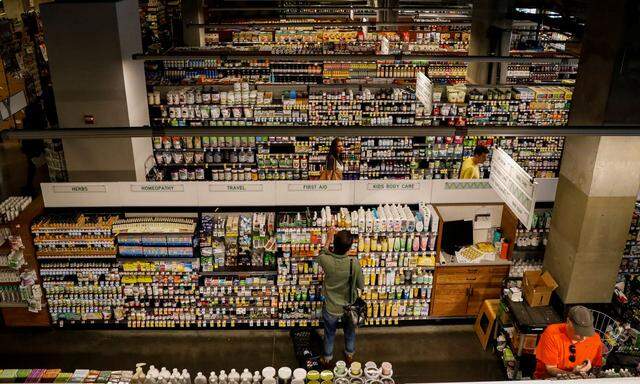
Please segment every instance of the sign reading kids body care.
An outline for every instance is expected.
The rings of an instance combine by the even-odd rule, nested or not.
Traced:
[[[533,214],[535,206],[535,182],[533,178],[508,155],[505,151],[500,148],[493,149],[491,164],[490,184],[496,192],[513,212],[527,229],[531,228]]]

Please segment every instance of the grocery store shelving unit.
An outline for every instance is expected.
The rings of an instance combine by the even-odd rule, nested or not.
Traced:
[[[32,220],[43,212],[44,206],[42,197],[34,199],[12,222],[1,224],[0,225],[9,229],[12,235],[20,237],[24,246],[23,253],[24,259],[27,265],[22,267],[22,271],[27,269],[35,271],[37,278],[36,284],[41,284],[43,280],[40,275],[38,265],[36,258],[36,252],[30,227]],[[43,298],[42,310],[35,312],[29,311],[26,304],[22,303],[2,306],[0,310],[5,325],[9,327],[25,327],[29,326],[40,327],[50,325],[50,320],[45,299]]]

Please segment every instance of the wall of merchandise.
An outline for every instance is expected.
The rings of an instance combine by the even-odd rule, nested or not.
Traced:
[[[420,204],[416,206],[387,205],[370,208],[347,208],[298,211],[203,212],[193,217],[125,217],[121,215],[47,215],[36,219],[31,228],[49,311],[54,324],[61,326],[71,325],[141,328],[208,327],[282,327],[319,325],[322,297],[321,292],[322,272],[316,261],[330,227],[349,230],[356,236],[351,255],[357,255],[365,276],[365,293],[370,325],[396,325],[406,321],[428,319],[437,245],[438,217],[432,205]]]
[[[230,181],[293,180],[316,180],[324,168],[332,137],[248,137],[240,136],[218,137],[199,136],[195,137],[166,136],[153,138],[153,150],[156,164],[155,171],[149,174],[148,180],[184,181],[189,180]],[[505,150],[527,171],[535,178],[553,178],[558,176],[564,142],[563,137],[488,137],[466,136],[386,137],[363,136],[343,138],[345,150],[344,157],[345,170],[343,176],[345,180],[372,179],[458,179],[461,163],[466,157],[471,156],[476,145],[481,144],[490,148],[499,147]],[[488,179],[490,172],[490,158],[481,167],[482,176]]]

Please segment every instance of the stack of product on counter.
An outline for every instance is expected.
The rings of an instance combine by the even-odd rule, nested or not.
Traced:
[[[518,225],[515,244],[512,255],[512,265],[510,269],[510,277],[522,277],[526,271],[533,270],[542,270],[543,262],[551,221],[552,209],[535,209],[531,229],[527,230],[520,222]]]
[[[368,303],[369,324],[384,324],[427,317],[433,276],[432,271],[435,265],[435,246],[437,234],[437,216],[430,205],[420,204],[418,212],[412,212],[408,206],[387,205],[367,210],[361,208],[353,211],[343,208],[333,215],[329,206],[315,213],[284,213],[278,219],[278,243],[282,249],[283,256],[278,265],[278,283],[280,292],[281,326],[318,325],[321,306],[321,292],[322,272],[315,260],[325,243],[327,230],[331,228],[347,229],[358,236],[351,253],[358,255],[365,278],[365,297]]]
[[[0,223],[8,223],[15,219],[27,206],[31,203],[32,199],[30,196],[11,196],[3,201],[0,205]]]
[[[133,217],[119,220],[113,226],[113,233],[117,236],[119,257],[123,274],[121,280],[127,326],[136,328],[155,327],[188,327],[196,324],[196,314],[198,287],[198,277],[199,264],[197,259],[193,257],[193,241],[196,224],[195,219],[178,217]]]
[[[111,229],[118,216],[99,216],[79,215],[74,217],[58,216],[49,216],[37,218],[31,228],[34,238],[34,243],[39,264],[52,321],[61,325],[66,321],[85,323],[90,322],[113,323],[123,320],[122,297],[117,264],[115,260],[116,249]]]

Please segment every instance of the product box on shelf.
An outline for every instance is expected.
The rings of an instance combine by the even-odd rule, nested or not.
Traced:
[[[531,307],[542,306],[548,305],[553,291],[558,287],[558,285],[549,272],[533,271],[524,272],[523,281],[523,289],[525,298]]]

